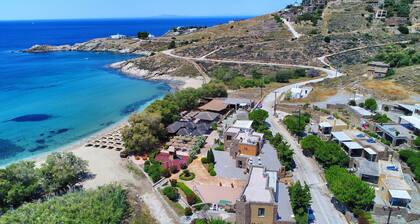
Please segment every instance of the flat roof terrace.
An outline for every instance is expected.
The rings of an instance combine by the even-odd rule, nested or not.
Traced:
[[[344,133],[355,141],[359,143],[361,145],[366,148],[370,148],[377,152],[385,152],[386,150],[386,146],[376,140],[372,138],[366,134],[358,130],[345,130]]]
[[[268,181],[269,177],[265,172],[264,168],[260,167],[253,167],[251,171],[249,180],[248,185],[247,185],[243,194],[246,198],[246,201],[254,202],[269,203],[274,203],[274,200],[272,192],[268,186]]]

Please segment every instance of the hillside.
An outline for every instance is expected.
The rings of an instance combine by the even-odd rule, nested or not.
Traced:
[[[150,40],[128,39],[115,40],[111,39],[98,39],[73,46],[50,47],[46,46],[37,46],[29,51],[37,52],[61,50],[111,51],[144,54],[149,56],[136,59],[120,64],[120,68],[141,73],[141,77],[155,77],[160,75],[187,76],[197,76],[206,73],[211,76],[214,70],[222,66],[234,69],[245,75],[249,75],[256,70],[268,74],[276,73],[278,66],[260,65],[240,65],[236,63],[223,63],[217,60],[246,61],[298,65],[324,66],[318,58],[325,55],[331,55],[326,59],[332,66],[336,66],[349,75],[350,79],[345,77],[347,82],[364,80],[360,77],[366,70],[366,63],[388,45],[399,43],[411,43],[407,46],[418,51],[419,33],[401,34],[396,27],[391,27],[386,24],[385,19],[374,19],[372,9],[365,3],[344,3],[340,1],[334,1],[313,13],[304,13],[294,25],[297,31],[305,35],[298,39],[293,38],[287,27],[279,18],[281,12],[265,15],[250,19],[198,30],[187,34],[165,36]],[[417,68],[404,68],[404,70],[397,69],[395,77],[391,82],[408,84],[410,90],[418,91],[416,86]],[[410,20],[417,21],[418,8],[412,7]],[[175,47],[172,53],[179,57],[175,58],[162,51]],[[399,78],[401,73],[412,70],[412,75],[405,74],[403,78]],[[418,24],[413,23],[410,29],[415,31]],[[196,63],[188,60],[184,57],[193,58]],[[297,7],[298,13],[303,7]],[[205,58],[210,60],[195,60]],[[320,16],[314,19],[314,15]]]

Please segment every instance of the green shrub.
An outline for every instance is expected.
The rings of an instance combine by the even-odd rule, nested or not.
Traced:
[[[176,43],[174,40],[170,42],[168,46],[168,49],[172,49],[176,48]]]
[[[138,32],[137,36],[138,36],[139,39],[141,39],[145,40],[149,38],[149,33],[147,32]]]
[[[215,170],[213,169],[211,170],[210,170],[209,174],[212,176],[216,176],[217,174]]]
[[[203,164],[207,164],[208,162],[207,158],[205,157],[201,158],[202,165]]]
[[[193,215],[192,209],[190,207],[186,207],[184,211],[184,215],[186,216],[190,216]]]
[[[372,98],[369,98],[365,100],[364,105],[365,108],[370,110],[374,112],[375,111],[377,110],[378,106],[376,100]]]
[[[406,163],[414,174],[415,176],[415,178],[418,182],[420,179],[420,152],[418,151],[407,149],[399,151],[399,155],[400,159]]]
[[[187,198],[187,202],[191,205],[195,204],[202,203],[201,199],[187,186],[182,182],[178,182],[177,185],[177,187],[183,191]]]
[[[167,176],[169,175],[170,177],[170,174],[168,170],[162,167],[160,163],[156,161],[150,161],[150,164],[149,162],[147,166],[145,162],[144,170],[150,177],[154,183],[160,180],[162,176],[166,175]]]
[[[163,194],[167,197],[172,201],[177,201],[179,198],[179,194],[177,188],[173,187],[165,187],[163,190]]]
[[[170,182],[171,187],[176,187],[177,186],[177,182],[179,182],[175,179],[171,179]]]
[[[182,180],[186,181],[190,181],[194,179],[195,178],[195,174],[194,173],[187,170],[184,170],[182,174],[178,177]]]
[[[378,113],[373,116],[373,120],[377,123],[381,123],[380,124],[389,122],[392,120],[385,114],[380,114]]]
[[[327,36],[325,36],[323,40],[325,41],[323,42],[330,43],[331,41],[331,37]]]
[[[391,67],[401,67],[415,65],[420,63],[420,52],[418,52],[414,49],[410,48],[403,48],[402,46],[396,45],[393,45],[386,47],[377,54],[373,59],[374,60],[383,61],[390,64]],[[394,72],[396,71],[392,71],[390,72]]]
[[[214,146],[214,150],[219,151],[224,151],[224,144],[223,143],[219,143],[215,148]]]
[[[54,197],[46,201],[38,203],[28,203],[15,210],[8,212],[0,217],[0,223],[84,223],[88,224],[103,223],[115,224],[122,223],[127,213],[129,206],[127,199],[126,191],[119,186],[110,185],[108,186],[104,186],[92,191],[82,191],[73,193],[69,193],[63,196]]]

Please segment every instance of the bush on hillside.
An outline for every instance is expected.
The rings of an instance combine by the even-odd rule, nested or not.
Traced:
[[[96,190],[90,191],[82,191],[74,193],[69,193],[63,196],[54,197],[46,201],[37,203],[28,203],[15,210],[8,212],[0,217],[0,223],[93,223],[102,223],[117,224],[122,223],[129,208],[126,192],[120,186],[110,185],[108,186],[100,187]]]

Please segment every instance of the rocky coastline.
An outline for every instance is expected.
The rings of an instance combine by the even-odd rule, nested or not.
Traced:
[[[156,55],[154,53],[165,47],[169,44],[166,40],[142,40],[135,38],[116,39],[106,38],[98,38],[83,43],[79,43],[72,45],[62,45],[58,46],[44,45],[37,45],[22,51],[28,53],[43,53],[63,51],[79,51],[102,52],[110,52],[124,54],[135,54],[140,56],[128,61],[117,62],[109,65],[110,68],[118,70],[125,75],[134,78],[149,80],[165,81],[172,89],[176,90],[188,88],[199,88],[204,82],[204,78],[197,77],[197,73],[189,64],[178,59],[172,59],[160,54]]]

